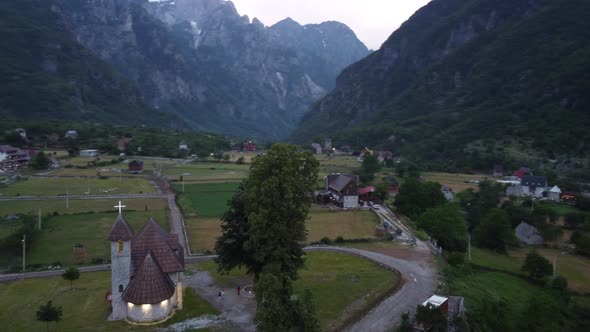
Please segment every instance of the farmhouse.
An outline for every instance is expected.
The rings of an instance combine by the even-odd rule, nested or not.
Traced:
[[[559,202],[561,197],[560,197],[562,192],[560,188],[557,186],[553,186],[549,191],[549,199],[553,200],[554,201]]]
[[[334,202],[343,208],[357,208],[359,203],[358,188],[358,175],[331,174],[325,177],[324,176],[325,186],[325,191],[330,193]]]
[[[182,309],[183,303],[182,293],[183,289],[184,253],[176,235],[167,233],[151,218],[136,236],[133,230],[120,212],[107,238],[111,243],[111,265],[112,277],[110,298],[112,309],[112,313],[108,320],[128,320],[134,322],[149,323],[162,321],[171,315],[173,308]],[[119,208],[124,207],[119,204]]]
[[[0,169],[7,171],[15,170],[27,166],[31,158],[30,153],[31,151],[22,150],[18,148],[7,145],[0,145]]]
[[[141,160],[132,160],[128,165],[128,170],[130,173],[134,173],[137,174],[143,172],[144,168],[144,162]]]
[[[312,143],[311,145],[313,153],[316,154],[322,154],[322,148],[321,144],[317,143]]]
[[[85,150],[81,150],[79,155],[82,157],[94,157],[99,156],[99,151],[95,149],[89,149]]]
[[[359,199],[366,202],[374,200],[373,199],[374,193],[376,189],[374,186],[369,186],[367,187],[358,189]]]
[[[65,134],[64,136],[65,138],[76,139],[78,138],[78,132],[75,130],[68,130]]]

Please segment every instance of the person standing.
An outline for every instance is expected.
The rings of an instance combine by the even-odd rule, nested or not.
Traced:
[[[241,288],[238,284],[237,289],[237,293],[239,297],[240,294]]]

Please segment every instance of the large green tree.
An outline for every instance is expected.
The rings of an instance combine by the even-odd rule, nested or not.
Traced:
[[[465,251],[467,247],[467,227],[462,213],[456,204],[444,204],[437,207],[428,209],[422,214],[418,222],[418,226],[423,229],[431,236],[437,240],[438,244],[447,250],[454,251]]]
[[[500,252],[506,252],[506,247],[516,241],[514,233],[509,222],[508,217],[504,211],[500,209],[491,209],[481,220],[481,221],[474,231],[474,237],[478,245],[484,248]]]
[[[50,161],[49,159],[43,151],[39,151],[31,160],[30,163],[31,167],[38,170],[47,169],[50,165]]]
[[[243,266],[254,277],[257,303],[256,325],[258,331],[283,331],[296,330],[315,331],[310,317],[315,317],[314,308],[309,306],[310,300],[306,297],[299,302],[292,299],[292,282],[298,277],[298,269],[304,265],[304,254],[302,247],[306,239],[306,230],[305,225],[313,198],[312,194],[318,178],[319,163],[311,153],[290,145],[276,143],[268,152],[253,159],[249,177],[242,184],[237,192],[229,203],[229,208],[222,220],[222,234],[216,242],[216,249],[220,271],[227,272],[236,267]],[[302,328],[303,323],[312,325]]]
[[[422,183],[414,179],[408,179],[400,186],[400,192],[396,197],[394,204],[400,212],[412,218],[418,218],[425,210],[445,203],[446,201],[441,191],[441,185],[433,182],[428,182]]]

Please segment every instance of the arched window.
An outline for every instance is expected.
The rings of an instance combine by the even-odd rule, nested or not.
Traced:
[[[123,242],[122,240],[118,240],[117,245],[118,251],[118,255],[122,255],[123,253]]]
[[[120,293],[122,293],[124,290],[124,288],[122,284],[121,283],[118,287]]]

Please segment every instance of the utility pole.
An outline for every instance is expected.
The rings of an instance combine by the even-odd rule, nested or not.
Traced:
[[[470,263],[471,261],[471,237],[469,232],[468,234],[468,259]]]
[[[26,250],[25,252],[26,246],[26,234],[23,234],[23,238],[22,242],[23,246],[23,258],[22,267],[22,271],[23,275],[25,273],[26,261]]]
[[[39,208],[38,213],[38,227],[40,231],[41,229],[41,208]]]

